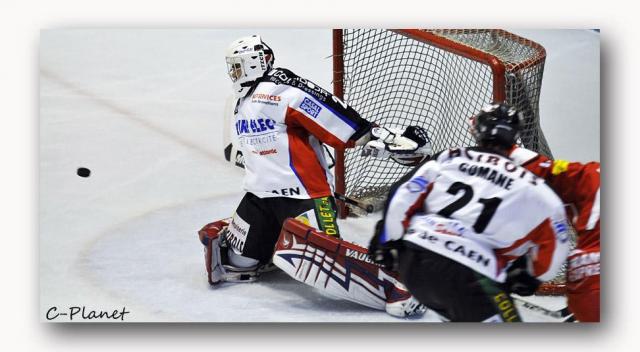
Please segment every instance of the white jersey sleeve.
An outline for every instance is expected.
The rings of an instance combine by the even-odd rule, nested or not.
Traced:
[[[440,166],[436,161],[429,161],[416,169],[411,173],[406,176],[391,189],[387,206],[384,213],[384,226],[380,235],[380,242],[384,242],[398,240],[402,238],[408,227],[412,216],[417,213],[424,211],[424,202],[432,186],[432,184],[439,174]]]
[[[286,87],[283,96],[287,103],[286,120],[286,125],[301,127],[322,142],[339,149],[353,146],[355,141],[371,130],[371,123],[364,119],[351,107],[346,104],[340,99],[316,84],[295,74],[288,70],[279,67],[269,72],[266,82],[270,82],[282,87]]]

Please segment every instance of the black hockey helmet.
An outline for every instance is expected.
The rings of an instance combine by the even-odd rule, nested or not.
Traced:
[[[496,146],[508,148],[515,144],[518,138],[522,123],[522,113],[513,107],[505,103],[495,103],[484,106],[481,111],[472,118],[472,133],[480,146]]]

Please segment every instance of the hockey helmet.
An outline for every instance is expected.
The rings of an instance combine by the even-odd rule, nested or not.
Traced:
[[[233,83],[233,87],[236,97],[240,98],[245,96],[251,88],[257,78],[261,77],[267,72],[273,68],[274,58],[273,52],[269,46],[263,42],[258,34],[238,39],[231,43],[226,52],[226,59],[228,74]]]
[[[472,117],[472,133],[480,146],[495,145],[507,148],[515,144],[519,136],[523,118],[521,112],[505,103],[495,103],[484,106],[479,113]]]

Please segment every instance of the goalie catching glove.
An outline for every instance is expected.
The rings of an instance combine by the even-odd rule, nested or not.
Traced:
[[[433,153],[432,149],[431,142],[425,129],[418,126],[409,126],[403,131],[399,129],[382,127],[374,127],[371,131],[371,140],[364,145],[362,152],[362,156],[370,156],[375,158],[384,159],[390,158],[400,164],[408,166],[415,166]]]

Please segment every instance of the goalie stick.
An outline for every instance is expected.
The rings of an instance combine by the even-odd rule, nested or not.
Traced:
[[[353,205],[367,212],[368,213],[372,213],[374,210],[374,206],[371,204],[364,203],[353,199],[346,196],[342,194],[335,192],[334,191],[334,195],[335,199],[345,202],[345,203]]]
[[[510,296],[516,301],[521,303],[522,307],[523,307],[531,311],[537,312],[546,316],[561,320],[561,322],[575,322],[576,320],[573,314],[569,311],[567,307],[557,310],[551,310],[529,301],[515,295]]]

